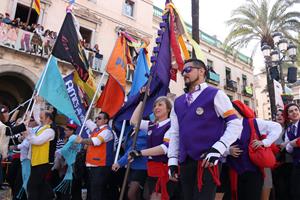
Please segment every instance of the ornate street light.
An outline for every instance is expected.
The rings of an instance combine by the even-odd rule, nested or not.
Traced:
[[[280,40],[282,36],[282,33],[278,32],[274,32],[272,35],[273,40],[274,42],[274,46],[276,46]]]
[[[274,92],[274,87],[273,83],[274,75],[274,69],[279,73],[281,85],[284,93],[285,93],[285,79],[283,74],[282,65],[283,63],[287,63],[289,62],[294,63],[296,60],[297,48],[294,44],[290,42],[285,38],[283,38],[283,34],[279,32],[273,32],[272,37],[274,42],[274,46],[270,46],[267,44],[263,44],[261,48],[261,50],[265,59],[267,76],[268,92],[269,92],[272,114],[272,118],[274,118],[274,115],[276,111],[276,106]],[[291,69],[296,67],[289,67],[289,73],[297,74],[297,68],[295,69]],[[288,82],[293,82],[295,78],[288,77]]]
[[[261,50],[266,60],[267,58],[267,60],[270,59],[271,47],[269,45],[265,44],[261,47]]]
[[[287,46],[287,51],[290,58],[294,61],[296,60],[296,57],[297,49],[296,45],[292,44],[294,43],[289,43],[288,48]]]
[[[278,43],[278,47],[281,52],[286,52],[288,47],[288,43],[287,39],[283,38],[281,38]]]

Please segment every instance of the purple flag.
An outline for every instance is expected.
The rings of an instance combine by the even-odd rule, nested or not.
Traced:
[[[150,72],[153,78],[150,85],[150,95],[147,100],[145,108],[143,115],[144,117],[149,115],[152,111],[153,105],[155,100],[160,96],[165,96],[169,89],[170,76],[171,64],[171,56],[169,30],[168,17],[168,13],[162,17],[166,21],[161,23],[161,27],[165,27],[164,31],[158,30],[160,36],[155,40],[158,45],[155,49],[159,49],[157,56],[151,58],[152,61],[155,60],[154,64],[151,68]],[[140,97],[139,93],[135,95],[128,98],[128,100],[117,114],[114,121],[128,120],[130,119],[134,110],[138,104]]]
[[[74,74],[72,73],[65,77],[64,76],[64,81],[66,86],[67,92],[71,100],[75,113],[82,124],[83,124],[86,112],[86,111],[83,105],[80,97],[78,91],[78,86],[73,82]],[[86,126],[83,130],[82,136],[83,138],[87,138],[89,136],[90,132],[90,131]],[[77,130],[76,134],[78,134],[80,130],[80,126]]]

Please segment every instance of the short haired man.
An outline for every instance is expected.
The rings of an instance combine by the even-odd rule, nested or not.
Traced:
[[[53,117],[52,113],[46,111],[40,112],[40,121],[42,125],[37,129],[34,134],[28,134],[28,140],[31,145],[31,173],[29,178],[28,187],[28,199],[32,200],[49,199],[53,199],[54,194],[51,187],[45,179],[51,167],[49,163],[53,162],[54,158],[54,152],[51,148],[53,141],[55,137],[55,131],[49,126],[53,121]]]
[[[90,138],[84,139],[79,136],[75,142],[88,145],[86,156],[86,165],[88,169],[89,179],[88,198],[92,200],[99,200],[103,199],[103,196],[106,184],[108,180],[109,175],[111,171],[111,167],[113,163],[114,155],[114,135],[108,126],[109,119],[109,115],[105,112],[101,112],[96,119],[96,123],[91,122],[93,121],[88,120],[86,126],[93,132],[90,134]]]
[[[171,120],[171,126],[168,132],[171,136],[168,153],[171,178],[177,178],[178,169],[177,166],[179,157],[180,171],[180,175],[183,195],[185,200],[196,200],[200,199],[211,200],[215,199],[216,188],[219,183],[218,176],[219,176],[217,166],[218,160],[228,147],[237,139],[241,132],[242,127],[234,112],[232,105],[227,95],[222,91],[216,88],[207,85],[205,81],[207,69],[203,61],[196,59],[188,59],[185,63],[182,73],[185,83],[186,89],[186,93],[176,99],[170,116]]]

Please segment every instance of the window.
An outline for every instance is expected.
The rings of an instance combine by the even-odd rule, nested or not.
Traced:
[[[244,104],[247,104],[245,105],[250,106],[249,101],[248,100],[244,100]]]
[[[20,21],[26,23],[27,21],[27,19],[29,11],[29,7],[22,4],[18,3],[16,8],[15,17],[16,18],[20,18]],[[33,8],[32,10],[29,21],[29,25],[34,24],[36,24],[38,21],[38,17],[39,17],[35,10]]]
[[[242,83],[244,87],[247,86],[247,76],[243,74],[242,75]]]
[[[227,67],[226,68],[226,79],[227,81],[231,80],[231,69]]]
[[[213,67],[213,61],[208,59],[207,60],[207,65],[208,69],[212,69]]]
[[[79,30],[83,40],[85,41],[85,45],[88,45],[84,47],[88,47],[91,48],[90,44],[91,45],[92,34],[92,30],[87,29],[87,28],[82,27],[81,26]]]
[[[134,2],[130,0],[126,0],[124,6],[124,8],[123,13],[128,16],[133,17],[134,11]]]

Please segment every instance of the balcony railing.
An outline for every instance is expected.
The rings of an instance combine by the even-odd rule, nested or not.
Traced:
[[[253,95],[253,91],[252,87],[248,86],[243,86],[242,89],[244,95],[248,97],[252,97]]]
[[[236,92],[237,90],[237,82],[232,80],[226,80],[226,84],[224,88],[231,91]]]
[[[23,52],[31,55],[43,57],[48,58],[52,50],[56,40],[50,37],[46,37],[14,27],[0,22],[0,46],[3,46],[15,50],[19,52]],[[103,72],[102,65],[103,55],[90,50],[85,50],[86,54],[90,67],[96,71]]]
[[[211,71],[209,71],[208,74],[207,78],[207,82],[212,83],[210,84],[218,85],[220,82],[220,75]]]

